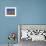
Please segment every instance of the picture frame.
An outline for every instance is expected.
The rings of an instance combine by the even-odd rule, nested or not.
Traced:
[[[5,16],[16,16],[16,7],[5,7]]]

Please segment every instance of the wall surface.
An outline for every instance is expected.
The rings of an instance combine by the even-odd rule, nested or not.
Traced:
[[[9,32],[16,32],[16,35],[18,31],[17,28],[17,24],[46,24],[46,0],[0,0],[0,44],[7,44],[8,43],[8,39],[7,39]],[[4,10],[5,12],[5,7],[16,7],[17,12],[17,16],[15,17],[6,17],[5,14]],[[17,44],[17,40],[16,38],[16,42]]]

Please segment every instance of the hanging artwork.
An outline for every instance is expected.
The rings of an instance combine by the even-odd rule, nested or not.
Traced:
[[[5,16],[16,16],[16,7],[5,7]]]

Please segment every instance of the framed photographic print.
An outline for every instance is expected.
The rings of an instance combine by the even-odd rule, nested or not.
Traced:
[[[5,16],[16,16],[16,7],[5,7]]]

